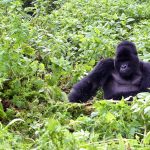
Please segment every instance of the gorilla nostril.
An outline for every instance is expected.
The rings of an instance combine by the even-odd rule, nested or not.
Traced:
[[[122,64],[120,68],[121,73],[122,72],[126,72],[128,69],[128,68],[127,64]]]
[[[126,69],[127,67],[127,65],[122,65],[121,67],[122,69]]]

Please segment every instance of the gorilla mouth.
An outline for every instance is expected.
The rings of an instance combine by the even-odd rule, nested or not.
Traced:
[[[126,79],[131,79],[132,73],[126,72],[122,72],[124,73],[120,73],[120,76],[125,79],[128,80]]]

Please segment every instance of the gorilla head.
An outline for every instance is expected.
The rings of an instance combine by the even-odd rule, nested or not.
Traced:
[[[114,63],[115,68],[122,78],[128,79],[129,78],[131,79],[132,76],[136,74],[136,73],[139,69],[139,60],[137,55],[137,51],[135,46],[134,43],[128,41],[124,41],[120,43],[117,47],[116,53],[116,57]]]

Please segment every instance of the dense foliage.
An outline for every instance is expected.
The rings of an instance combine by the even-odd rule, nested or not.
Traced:
[[[0,149],[36,149],[71,150],[78,149],[82,150],[113,149],[123,150],[126,149],[150,149],[150,95],[146,93],[139,94],[130,105],[123,99],[115,104],[111,101],[103,101],[101,92],[94,99],[93,103],[81,104],[72,104],[68,103],[67,95],[73,84],[86,75],[101,58],[113,57],[117,43],[125,39],[133,41],[137,46],[140,58],[146,61],[150,60],[150,0],[21,0],[0,0],[0,16],[1,20],[0,27],[0,114]]]

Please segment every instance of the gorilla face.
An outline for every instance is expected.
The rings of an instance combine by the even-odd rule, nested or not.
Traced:
[[[116,57],[114,63],[115,63],[115,67],[117,71],[120,75],[122,77],[128,79],[126,78],[130,78],[131,80],[132,75],[136,73],[136,72],[139,68],[139,61],[136,50],[135,45],[132,43],[128,44],[125,40],[125,47],[122,43],[121,47],[119,44],[117,48]]]

